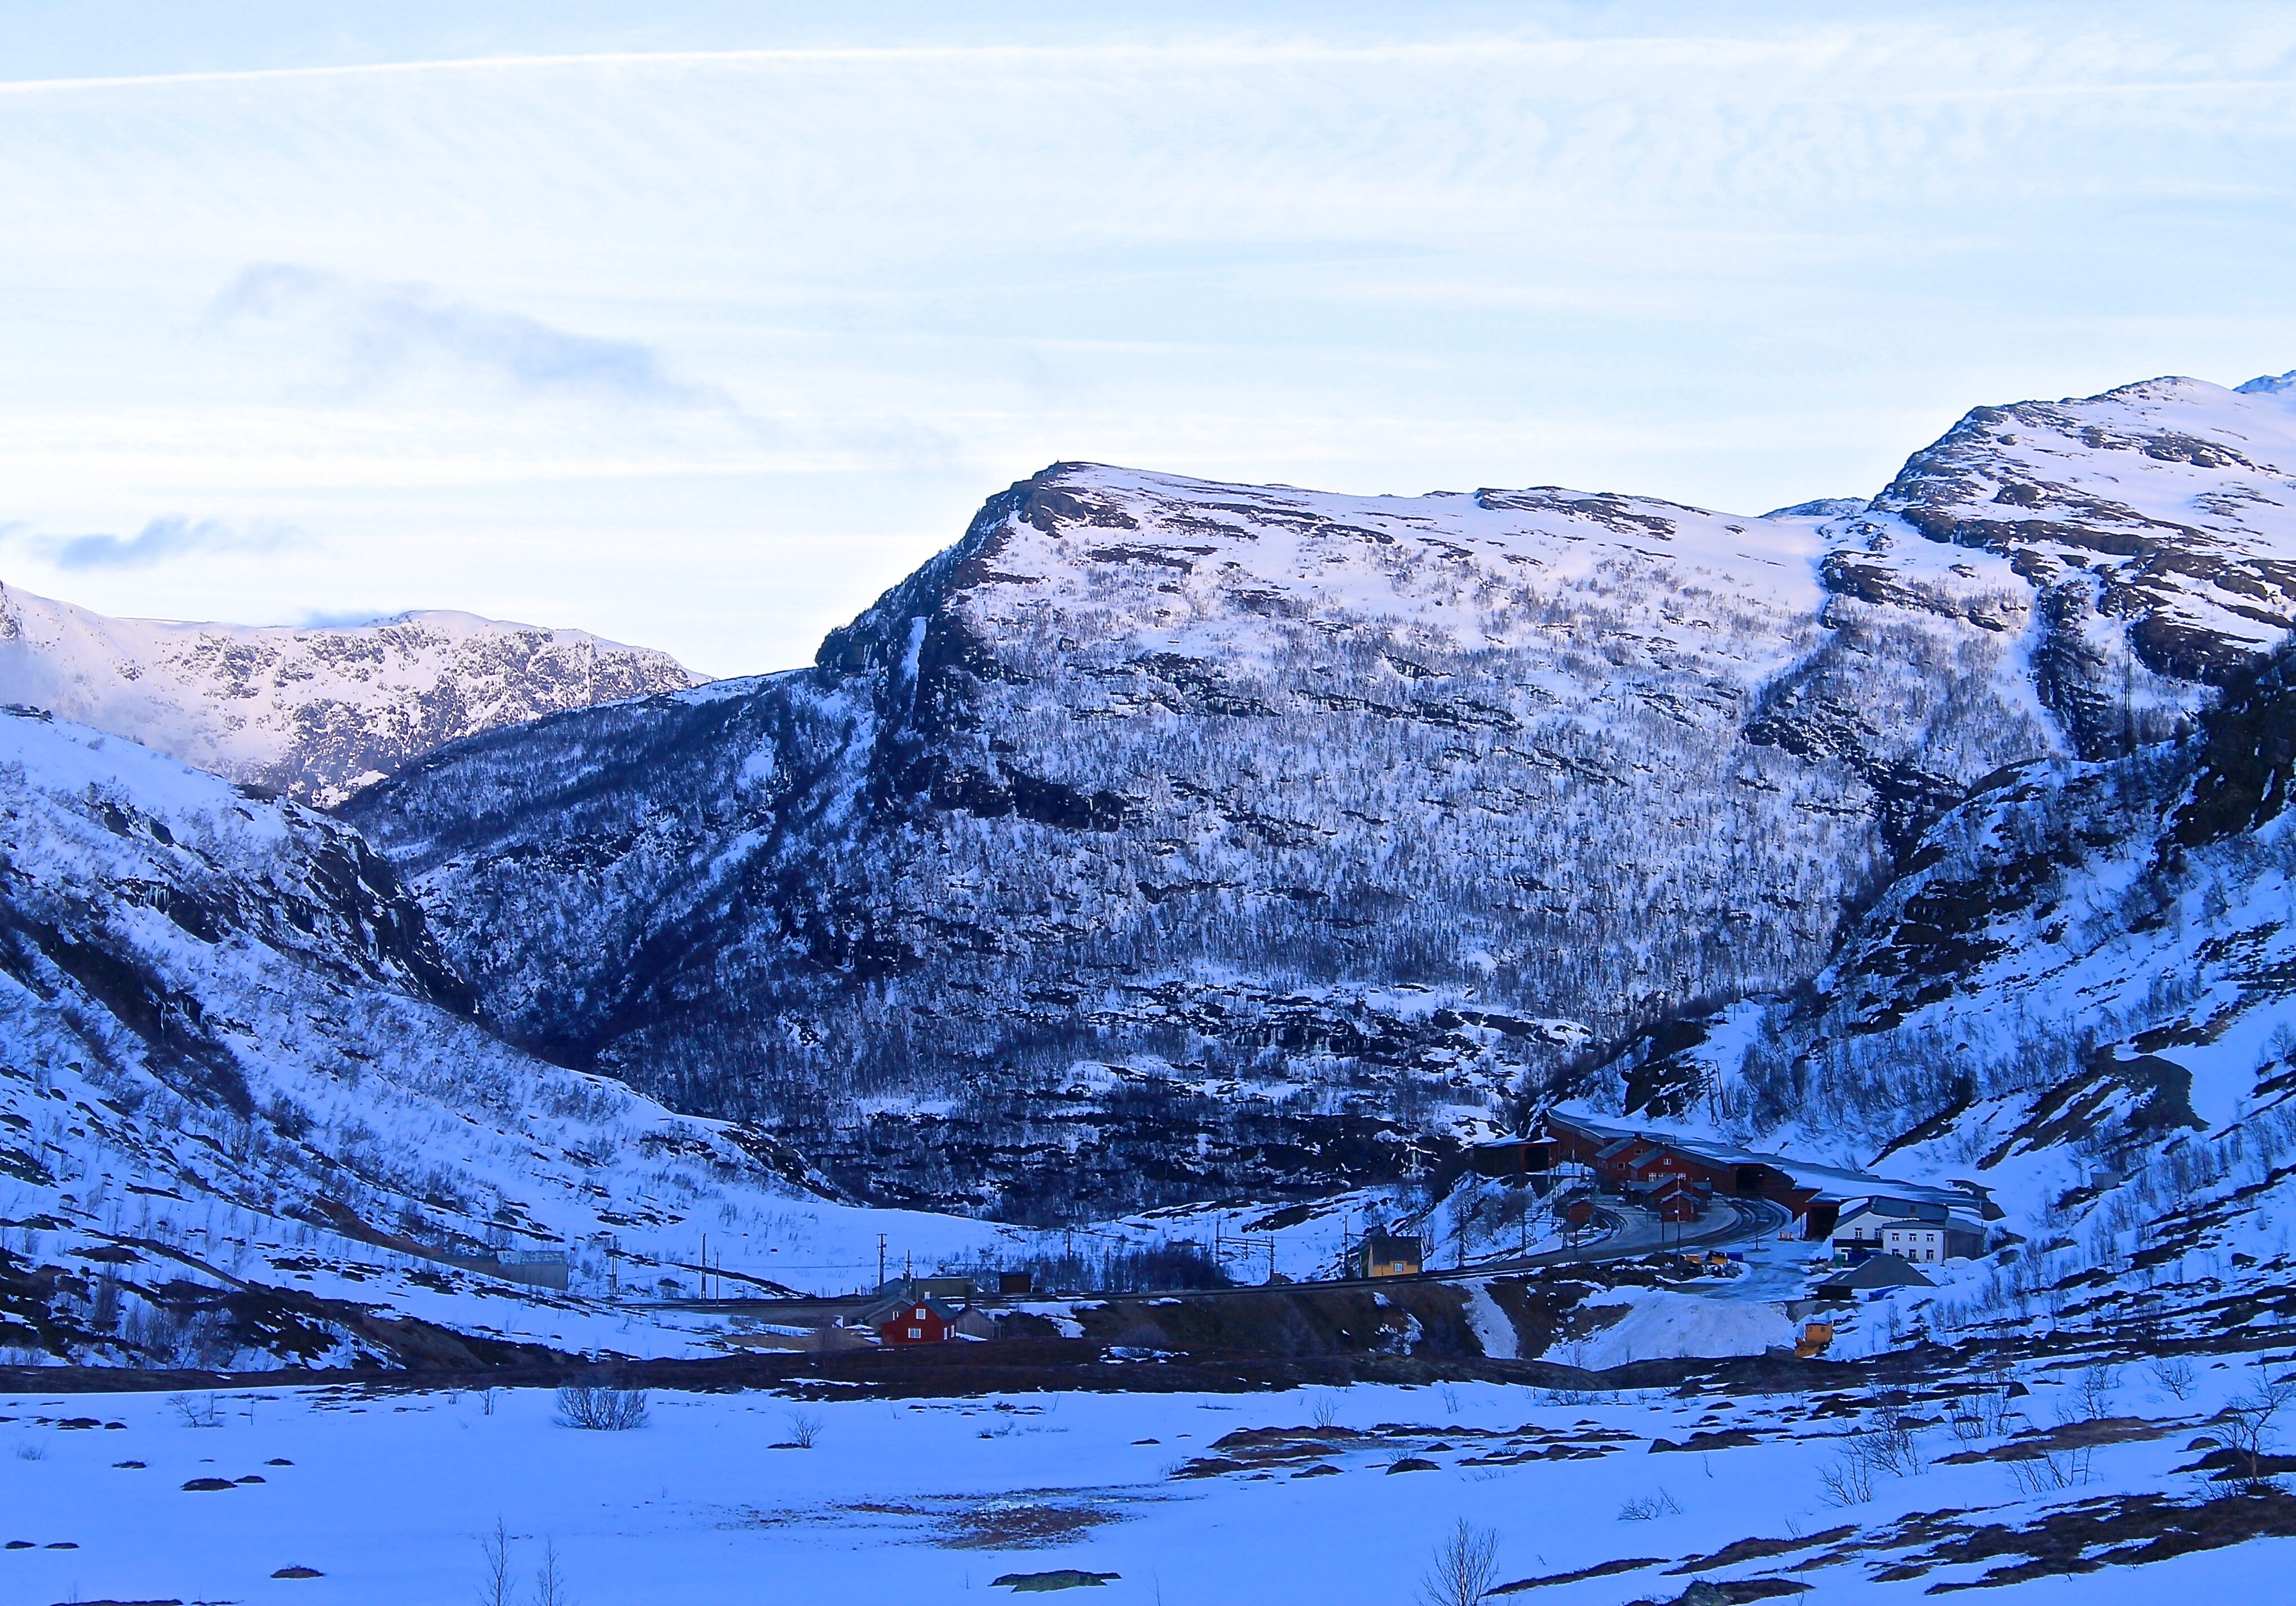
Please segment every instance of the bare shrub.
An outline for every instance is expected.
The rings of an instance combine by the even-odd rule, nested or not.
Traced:
[[[2108,1364],[2100,1362],[2084,1370],[2078,1382],[2078,1397],[2087,1421],[2096,1421],[2110,1415],[2118,1381],[2117,1370]]]
[[[1461,1518],[1449,1536],[1437,1545],[1434,1557],[1422,1581],[1420,1594],[1421,1606],[1474,1606],[1484,1599],[1495,1578],[1497,1531],[1479,1528]]]
[[[1976,1406],[1988,1433],[1997,1437],[2008,1431],[2011,1420],[2017,1413],[2013,1408],[2015,1378],[2006,1368],[1996,1367],[1979,1374],[1979,1388],[1969,1403]]]
[[[45,1447],[36,1443],[28,1441],[18,1443],[13,1454],[17,1459],[30,1462],[43,1461],[48,1458],[48,1452]]]
[[[790,1437],[788,1442],[800,1448],[809,1449],[816,1446],[823,1425],[822,1419],[816,1415],[792,1410],[787,1416]]]
[[[555,1553],[554,1542],[545,1538],[543,1559],[537,1569],[532,1594],[532,1606],[570,1606],[562,1574]]]
[[[1461,1401],[1456,1389],[1446,1383],[1439,1389],[1439,1396],[1447,1414],[1456,1417],[1461,1410]]]
[[[1327,1430],[1336,1425],[1339,1414],[1339,1397],[1328,1392],[1317,1396],[1311,1411],[1311,1422],[1316,1428]]]
[[[1618,1516],[1622,1520],[1651,1520],[1665,1516],[1680,1515],[1680,1508],[1669,1493],[1661,1487],[1654,1495],[1633,1498],[1622,1504]]]
[[[2084,1487],[2089,1482],[2092,1453],[2087,1447],[2071,1450],[2043,1453],[2006,1462],[2013,1483],[2021,1494],[2032,1495],[2060,1490]]]
[[[1821,1469],[1819,1474],[1822,1496],[1828,1504],[1843,1508],[1870,1503],[1874,1496],[1874,1469],[1865,1457],[1851,1452],[1843,1452],[1832,1465]]]
[[[219,1405],[211,1396],[178,1394],[168,1397],[168,1404],[178,1413],[187,1427],[209,1428],[221,1426],[221,1415]]]
[[[509,1541],[504,1521],[499,1517],[494,1530],[480,1539],[485,1566],[477,1596],[480,1606],[514,1606],[514,1592],[512,1585]]]
[[[2296,1371],[2273,1378],[2265,1373],[2259,1362],[2255,1388],[2227,1404],[2218,1420],[2229,1446],[2246,1465],[2236,1484],[2243,1492],[2260,1493],[2276,1487],[2276,1479],[2264,1471],[2263,1463],[2279,1433],[2276,1422],[2296,1401]]]
[[[1902,1418],[1893,1418],[1884,1426],[1870,1430],[1851,1441],[1850,1452],[1865,1459],[1874,1471],[1898,1476],[1911,1476],[1919,1472],[1925,1463],[1915,1430]]]
[[[2152,1361],[2150,1370],[2156,1382],[2177,1400],[2182,1402],[2187,1398],[2196,1382],[2196,1372],[2191,1359],[2182,1356],[2163,1356]]]
[[[586,1430],[612,1431],[629,1430],[643,1426],[648,1418],[648,1397],[645,1390],[571,1384],[561,1387],[556,1392],[557,1419],[563,1425]]]

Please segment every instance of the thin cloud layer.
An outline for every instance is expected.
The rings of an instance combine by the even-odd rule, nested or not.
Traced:
[[[2078,394],[2161,372],[2232,381],[2296,361],[2285,264],[2296,251],[2296,8],[1942,1],[1922,8],[1552,0],[1259,8],[1048,6],[996,23],[974,7],[797,20],[684,1],[554,10],[472,34],[453,8],[350,0],[364,25],[217,14],[169,49],[72,23],[86,50],[0,67],[0,485],[38,530],[120,532],[74,597],[111,611],[288,619],[322,603],[435,607],[580,623],[726,675],[810,661],[816,642],[962,529],[985,494],[1059,458],[1365,492],[1554,483],[1629,489],[1739,512],[1874,490],[1972,404]],[[131,558],[153,509],[324,531],[324,543],[255,562]]]
[[[107,533],[94,533],[42,542],[48,561],[61,570],[139,569],[192,555],[273,551],[303,540],[301,531],[275,527],[247,529],[213,519],[194,520],[178,513],[152,518],[132,538]]]
[[[520,313],[456,299],[424,284],[373,284],[291,264],[264,264],[245,268],[213,301],[208,321],[216,327],[268,330],[319,355],[337,389],[356,393],[376,389],[422,369],[444,365],[531,397],[574,397],[676,408],[732,408],[724,391],[673,378],[656,352],[643,343],[576,333]]]

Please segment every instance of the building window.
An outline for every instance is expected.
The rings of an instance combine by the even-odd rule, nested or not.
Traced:
[[[923,1336],[922,1328],[914,1326],[908,1329],[907,1337],[912,1340],[921,1340]]]

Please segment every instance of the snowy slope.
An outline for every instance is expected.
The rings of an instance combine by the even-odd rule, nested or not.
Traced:
[[[0,586],[0,701],[31,705],[139,742],[213,772],[324,805],[455,738],[569,708],[687,688],[699,680],[665,654],[603,641],[582,632],[505,624],[457,612],[418,611],[372,625],[337,628],[261,627],[111,618]]]
[[[266,800],[133,744],[37,714],[0,713],[0,1356],[217,1366],[468,1359],[512,1342],[633,1352],[699,1348],[702,1335],[600,1301],[606,1293],[692,1292],[704,1233],[717,1260],[802,1288],[849,1289],[871,1282],[875,1232],[930,1259],[975,1255],[998,1241],[995,1228],[833,1206],[804,1185],[786,1155],[756,1134],[671,1114],[616,1082],[547,1065],[499,1042],[468,1018],[468,997],[389,867],[347,826],[288,801]],[[439,1265],[426,1254],[505,1250],[566,1255],[571,1294],[552,1297]]]

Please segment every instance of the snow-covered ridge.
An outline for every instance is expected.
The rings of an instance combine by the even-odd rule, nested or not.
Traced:
[[[664,653],[605,641],[583,632],[507,624],[453,611],[417,611],[369,625],[341,627],[251,627],[112,618],[0,586],[0,701],[36,706],[142,742],[212,772],[324,805],[453,739],[569,708],[688,688],[700,680]]]
[[[1843,520],[1840,529],[1857,556],[1838,561],[1835,578],[1849,587],[1881,584],[1899,566],[1931,570],[1990,554],[2030,595],[2046,629],[2037,678],[2054,709],[2091,756],[2120,750],[2129,737],[2130,704],[2194,712],[2202,701],[2177,694],[2176,683],[2220,684],[2269,650],[2296,621],[2296,392],[2283,381],[2258,380],[2234,390],[2192,379],[2163,377],[2084,398],[1973,409],[1936,444],[1915,455],[1871,505],[1871,517]]]

